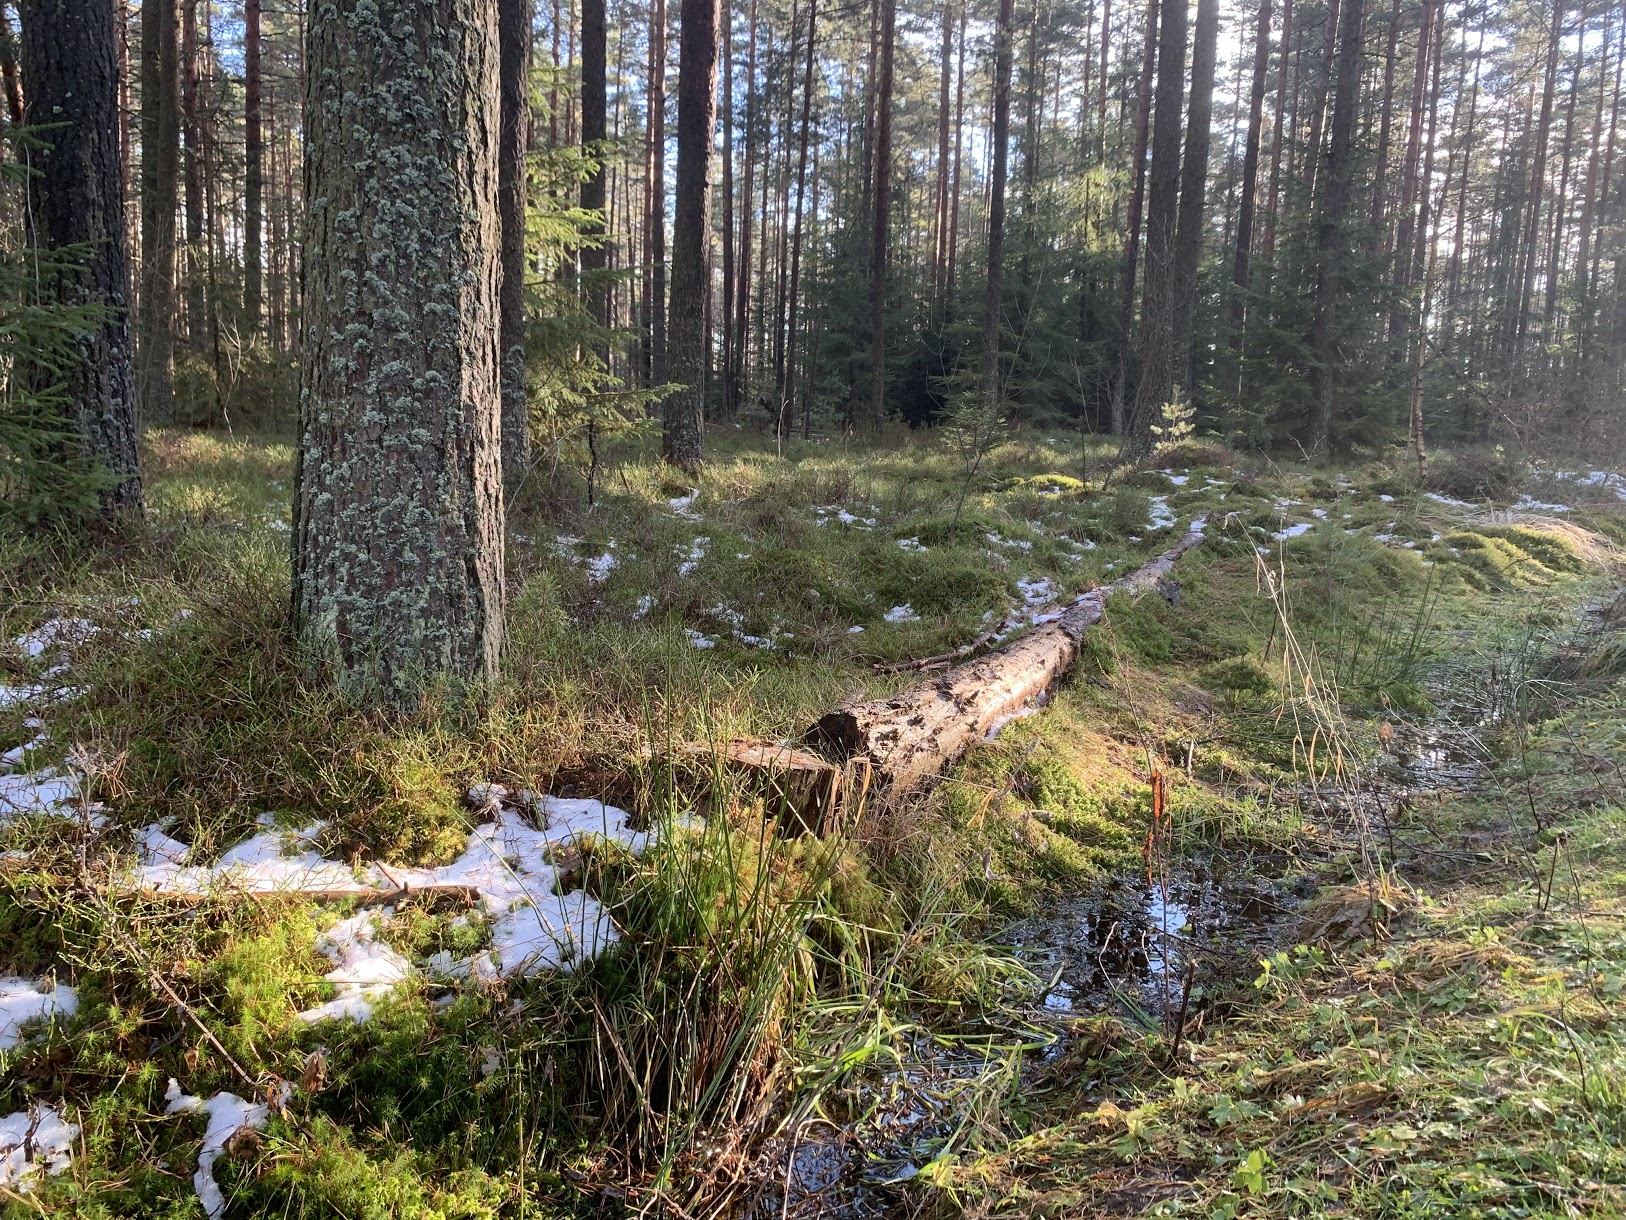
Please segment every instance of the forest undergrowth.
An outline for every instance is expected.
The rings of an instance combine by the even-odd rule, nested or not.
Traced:
[[[565,471],[522,488],[510,533],[510,627],[502,684],[480,703],[447,686],[398,718],[365,714],[310,680],[287,634],[289,443],[279,438],[159,431],[146,438],[148,520],[92,549],[66,536],[0,535],[0,985],[0,1111],[75,1129],[57,1151],[11,1152],[0,1195],[15,1214],[196,1216],[218,1182],[230,1213],[313,1216],[704,1215],[820,1208],[818,1197],[783,1198],[782,1142],[809,1124],[861,1129],[878,1081],[927,1047],[976,1047],[985,1067],[955,1101],[957,1118],[862,1206],[982,1215],[1181,1214],[1564,1215],[1620,1209],[1620,770],[1626,744],[1617,635],[1572,641],[1582,605],[1606,586],[1626,522],[1618,475],[1577,468],[1507,476],[1466,455],[1427,490],[1383,463],[1323,469],[1269,465],[1190,443],[1145,470],[1116,469],[1087,437],[1025,433],[984,455],[962,509],[963,459],[928,436],[773,446],[725,434],[695,483],[634,455],[598,477],[594,505]],[[1176,570],[1176,600],[1114,598],[1075,675],[1045,708],[981,746],[926,799],[874,804],[825,837],[790,834],[770,791],[676,744],[797,738],[835,702],[910,682],[875,666],[952,650],[1002,619],[1019,625],[1154,555],[1204,512],[1210,535]],[[1164,776],[1169,858],[1213,858],[1323,893],[1284,917],[1268,963],[1206,979],[1175,1053],[1169,1025],[1113,1003],[1060,1019],[1042,1009],[1043,973],[1001,933],[1009,921],[1148,867],[1154,774]],[[546,841],[530,878],[556,888],[562,940],[516,971],[468,966],[503,949],[507,916],[450,885],[420,895],[251,896],[225,872],[196,894],[155,883],[155,843],[197,868],[269,837],[360,878],[377,864],[454,873],[488,825],[527,828],[543,806],[526,792],[628,812],[626,821]],[[1310,771],[1333,788],[1463,692],[1493,691],[1497,712],[1478,728],[1489,777],[1472,790],[1399,804],[1370,826],[1302,799]],[[213,1141],[221,1095],[264,1110]]]

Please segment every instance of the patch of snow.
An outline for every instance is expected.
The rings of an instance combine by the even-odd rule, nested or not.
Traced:
[[[1024,603],[1029,607],[1054,601],[1056,594],[1056,586],[1049,577],[1022,577],[1016,581],[1017,589]]]
[[[678,552],[682,557],[677,567],[677,571],[680,576],[689,576],[695,571],[701,561],[705,558],[711,539],[707,536],[702,536],[694,539],[686,550]]]
[[[893,607],[884,614],[884,620],[890,623],[907,623],[920,621],[920,616],[914,610],[910,604],[905,604]]]
[[[12,686],[0,682],[0,710],[18,706],[38,700],[45,694],[45,688],[37,683],[26,686]]]
[[[636,620],[645,618],[654,607],[657,601],[652,594],[645,594],[640,596],[631,617]]]
[[[1150,517],[1146,528],[1150,530],[1159,530],[1172,527],[1177,524],[1178,518],[1168,505],[1169,497],[1165,495],[1155,495],[1150,498]]]
[[[1379,495],[1380,502],[1391,503],[1395,502],[1395,497],[1392,495],[1384,493]]]
[[[1450,497],[1434,492],[1425,492],[1425,498],[1445,506],[1463,508],[1471,508],[1474,506],[1468,502]]]
[[[864,633],[865,628],[861,625],[854,625],[848,629],[848,634],[853,635]]]
[[[374,1002],[383,998],[412,973],[410,963],[394,949],[377,939],[377,921],[373,912],[363,912],[336,923],[317,939],[316,948],[335,965],[323,977],[337,986],[337,996],[313,1009],[298,1012],[298,1019],[310,1023],[345,1017],[359,1024],[372,1019]]]
[[[900,539],[897,542],[898,547],[905,551],[920,553],[926,552],[929,549],[921,543],[918,537],[910,537],[912,538]]]
[[[73,1149],[80,1132],[78,1125],[66,1122],[54,1107],[42,1105],[26,1111],[15,1112],[0,1119],[0,1185],[24,1194],[31,1189],[31,1179],[42,1172],[53,1176],[62,1173],[71,1163]]]
[[[77,1012],[78,1002],[76,992],[68,985],[56,984],[42,991],[41,987],[46,981],[36,981],[18,977],[0,977],[0,1051],[16,1048],[23,1040],[23,1026],[31,1021],[71,1017]]]
[[[710,649],[716,647],[716,640],[692,628],[685,628],[685,635],[690,645],[697,649]]]
[[[292,830],[269,828],[233,846],[212,865],[187,865],[174,858],[174,851],[156,853],[138,865],[137,878],[142,887],[160,893],[198,894],[236,886],[262,891],[364,894],[379,887],[377,878],[344,864],[327,860],[309,846],[325,824],[319,822]],[[169,839],[156,826],[142,830],[143,845]],[[262,826],[271,827],[269,814],[258,819]]]
[[[1572,507],[1561,504],[1539,501],[1528,495],[1523,495],[1512,506],[1515,511],[1538,512],[1550,512],[1567,513],[1573,511]],[[5,705],[0,701],[0,706]]]
[[[668,503],[672,512],[681,517],[691,520],[698,520],[699,516],[692,507],[699,494],[699,489],[695,488],[685,495],[669,499]]]
[[[1325,520],[1328,516],[1327,510],[1319,507],[1315,507],[1311,509],[1311,515],[1320,520]]]
[[[817,524],[826,525],[833,521],[858,529],[872,529],[876,524],[876,519],[859,516],[839,505],[815,506]]]
[[[194,1188],[209,1220],[217,1220],[225,1214],[226,1202],[213,1174],[213,1167],[235,1136],[244,1131],[262,1129],[270,1118],[270,1107],[263,1103],[249,1102],[231,1092],[219,1092],[206,1101],[196,1096],[182,1094],[177,1081],[171,1077],[166,1092],[166,1115],[201,1111],[207,1115],[207,1127],[198,1155],[198,1167],[193,1177]],[[290,1087],[284,1083],[282,1102],[286,1099]]]
[[[1552,477],[1561,481],[1570,482],[1578,486],[1595,488],[1610,493],[1618,500],[1626,501],[1626,477],[1614,472],[1598,470],[1589,471],[1553,471]]]
[[[589,580],[595,584],[606,580],[619,564],[619,559],[614,553],[614,541],[609,544],[609,548],[600,556],[586,560],[586,565]]]
[[[1005,538],[996,532],[988,532],[984,535],[990,544],[1001,548],[1014,549],[1026,552],[1031,550],[1033,545],[1030,541],[1010,539]]]
[[[1314,528],[1314,522],[1304,522],[1287,526],[1280,530],[1273,532],[1270,536],[1277,541],[1284,541],[1288,539],[1301,536]]]

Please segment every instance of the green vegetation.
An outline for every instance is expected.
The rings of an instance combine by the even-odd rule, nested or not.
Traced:
[[[1621,1173],[1620,881],[1618,772],[1626,729],[1611,636],[1564,647],[1583,599],[1605,581],[1606,523],[1447,504],[1373,471],[1258,470],[1188,444],[1206,465],[1119,472],[1075,436],[1018,435],[986,453],[953,520],[966,465],[928,437],[868,447],[731,440],[691,486],[627,448],[609,453],[591,510],[569,471],[523,491],[511,533],[512,620],[502,685],[479,707],[448,685],[404,715],[365,714],[310,677],[287,632],[287,442],[161,431],[146,438],[148,523],[105,545],[39,532],[0,533],[0,639],[11,641],[63,617],[86,621],[61,648],[0,646],[0,684],[47,694],[0,705],[0,752],[27,745],[21,768],[72,767],[71,816],[23,815],[1,826],[0,973],[75,989],[78,1011],[0,1055],[0,1116],[38,1103],[64,1107],[83,1132],[69,1169],[7,1199],[15,1214],[192,1215],[202,1118],[167,1114],[166,1090],[277,1102],[262,1129],[234,1139],[213,1169],[236,1214],[474,1217],[718,1206],[784,1180],[773,1140],[810,1115],[873,1134],[889,1072],[951,1051],[977,1066],[954,1086],[953,1124],[920,1145],[907,1199],[944,1212],[1049,1215],[1152,1204],[1186,1214],[1610,1214]],[[265,827],[324,824],[313,843],[329,860],[444,866],[489,816],[464,797],[485,782],[620,805],[658,842],[638,856],[611,835],[554,849],[552,864],[610,912],[620,943],[572,970],[452,980],[427,964],[486,951],[495,923],[456,892],[395,897],[377,934],[416,969],[359,1024],[297,1016],[339,994],[317,939],[357,903],[216,893],[192,900],[130,889],[138,831],[156,822],[205,862]],[[887,693],[913,680],[872,665],[952,649],[1016,606],[1069,597],[1158,553],[1199,513],[1214,513],[1205,543],[1177,567],[1178,599],[1114,597],[1072,677],[1039,714],[1006,726],[924,799],[877,803],[826,838],[787,835],[773,791],[672,743],[792,738],[852,692]],[[1246,959],[1202,981],[1203,1019],[1172,1058],[1165,1024],[1107,1000],[1099,1016],[1034,1020],[1038,965],[997,940],[1008,919],[1187,857],[1274,876],[1315,876],[1327,893],[1284,923],[1266,969]],[[1384,724],[1424,720],[1432,701],[1465,697],[1497,712],[1481,735],[1503,768],[1476,792],[1403,806],[1371,837],[1299,799],[1306,771],[1378,756]],[[1154,771],[1166,776],[1168,838],[1148,849]],[[106,804],[104,829],[76,816],[79,799]]]

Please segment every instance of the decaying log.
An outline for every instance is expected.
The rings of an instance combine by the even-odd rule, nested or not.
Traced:
[[[838,764],[790,744],[734,739],[715,745],[686,743],[674,746],[674,756],[705,765],[717,764],[729,772],[746,776],[763,785],[763,797],[768,811],[781,817],[788,831],[826,834],[838,829],[843,817],[855,816],[870,788],[870,767],[866,759],[850,759]]]
[[[1169,574],[1178,558],[1201,542],[1208,518],[1198,518],[1177,544],[1124,578],[1082,594],[1056,619],[1025,634],[992,653],[945,671],[890,698],[850,702],[826,714],[808,734],[808,741],[834,760],[867,758],[875,769],[877,782],[896,792],[919,786],[1006,723],[1035,709],[1077,661],[1084,632],[1102,618],[1106,599],[1115,593],[1156,590],[1172,602],[1178,594]]]

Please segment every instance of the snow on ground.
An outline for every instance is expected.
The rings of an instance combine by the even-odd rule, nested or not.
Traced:
[[[298,1019],[310,1023],[331,1019],[347,1018],[360,1024],[371,1019],[374,1004],[410,975],[411,965],[407,959],[377,938],[378,916],[368,910],[338,922],[317,939],[316,949],[334,963],[334,968],[323,977],[337,986],[338,995],[313,1009],[298,1012]],[[385,919],[393,913],[393,908],[381,913]]]
[[[912,537],[897,540],[898,547],[905,551],[920,553],[926,552],[928,548],[920,542],[919,537]]]
[[[1274,531],[1271,535],[1273,540],[1282,541],[1301,536],[1314,528],[1314,522],[1303,522],[1286,526],[1282,530]]]
[[[1528,495],[1522,495],[1512,506],[1513,510],[1527,512],[1546,512],[1567,513],[1573,511],[1571,507],[1563,504],[1540,501]]]
[[[66,1122],[54,1107],[42,1105],[27,1111],[15,1112],[0,1119],[0,1187],[24,1193],[31,1189],[30,1179],[42,1172],[52,1175],[59,1174],[68,1168],[79,1133],[78,1125]]]
[[[669,499],[668,504],[671,510],[676,515],[691,520],[699,520],[699,514],[694,510],[693,505],[699,494],[699,488],[689,490],[687,494]]]
[[[614,552],[615,544],[612,540],[608,545],[609,549],[599,556],[587,560],[585,564],[589,580],[595,584],[606,580],[619,564],[619,558]]]
[[[1439,504],[1450,507],[1465,508],[1472,508],[1475,506],[1468,502],[1450,497],[1436,492],[1425,492],[1425,497]]]
[[[1551,478],[1607,493],[1619,501],[1626,501],[1626,477],[1616,472],[1597,470],[1588,471],[1552,471]]]
[[[894,606],[883,615],[885,621],[891,623],[907,623],[920,621],[920,615],[914,610],[912,605],[906,604]]]
[[[207,1117],[207,1127],[198,1155],[198,1167],[193,1177],[194,1188],[207,1216],[212,1220],[217,1220],[225,1214],[226,1202],[213,1173],[213,1166],[239,1132],[264,1128],[270,1116],[270,1107],[263,1103],[249,1102],[231,1092],[220,1092],[205,1100],[195,1096],[182,1094],[178,1082],[171,1077],[166,1092],[166,1115],[202,1111]],[[289,1087],[284,1083],[282,1100],[286,1100]]]
[[[711,540],[709,536],[702,536],[694,539],[686,550],[678,552],[682,558],[677,567],[677,571],[680,576],[690,576],[706,556]]]
[[[36,981],[18,977],[0,977],[0,1051],[16,1048],[24,1040],[23,1027],[30,1022],[71,1017],[77,1012],[78,1000],[75,991],[67,985],[52,985],[46,980]]]
[[[1171,527],[1177,524],[1178,518],[1169,505],[1169,495],[1155,495],[1150,497],[1150,517],[1146,528],[1153,530],[1158,530]]]
[[[693,628],[685,628],[685,635],[691,647],[702,650],[715,648],[718,641]]]
[[[176,849],[182,847],[155,826],[141,831],[137,843],[140,860],[135,876],[142,888],[159,893],[202,894],[218,888],[241,887],[257,891],[366,895],[382,883],[366,871],[324,858],[309,845],[324,827],[320,822],[292,830],[275,827],[271,814],[262,814],[258,821],[264,830],[229,849],[213,865],[188,865]]]
[[[876,524],[876,518],[858,516],[845,508],[837,505],[815,506],[816,521],[820,525],[826,525],[833,521],[858,529],[872,529]]]

